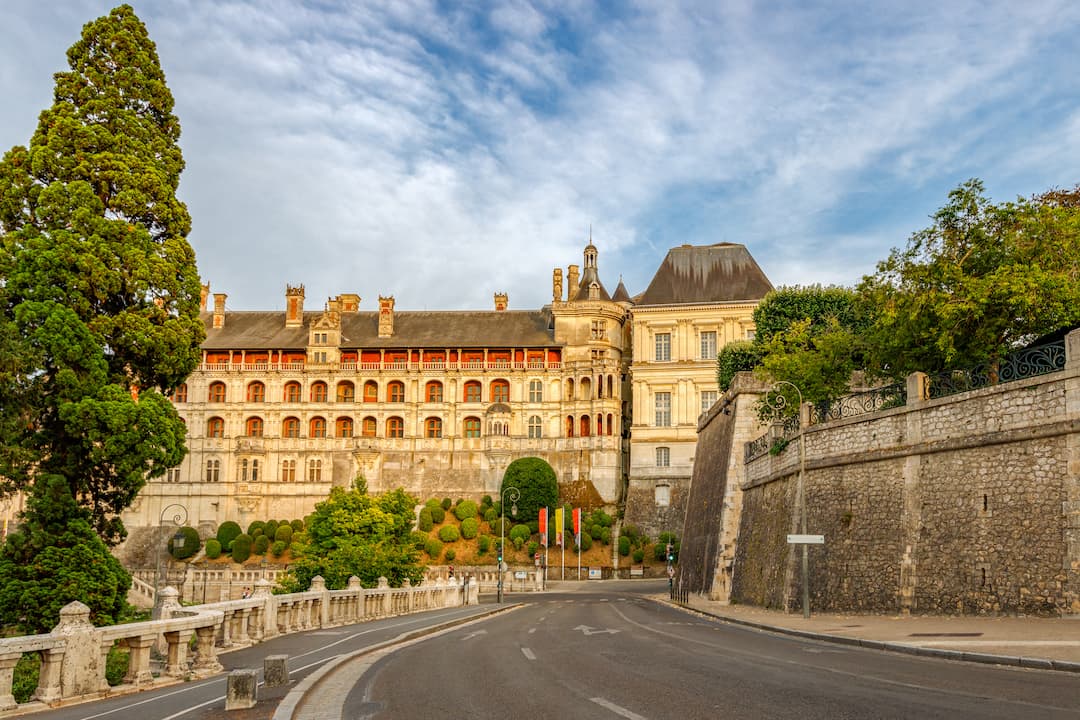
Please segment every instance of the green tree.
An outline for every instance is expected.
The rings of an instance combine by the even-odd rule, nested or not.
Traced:
[[[419,562],[412,535],[413,513],[417,500],[400,489],[375,497],[369,495],[362,481],[350,489],[334,487],[328,499],[318,504],[306,523],[305,531],[293,541],[294,562],[281,584],[287,591],[307,590],[314,576],[321,575],[330,589],[346,588],[350,576],[357,576],[365,587],[375,587],[380,576],[386,577],[392,586],[398,586],[407,578],[414,584],[420,581],[424,568]]]
[[[175,194],[184,164],[178,142],[180,127],[153,42],[130,6],[124,5],[84,26],[81,39],[68,50],[69,71],[55,74],[54,104],[42,112],[28,147],[13,147],[0,162],[0,344],[4,360],[0,369],[0,475],[7,490],[18,488],[52,498],[46,478],[63,478],[94,529],[110,545],[125,536],[118,514],[130,505],[148,478],[158,477],[183,459],[185,426],[166,397],[197,365],[204,328],[199,317],[200,283],[189,242],[190,216]]]
[[[500,496],[509,499],[507,489],[513,487],[519,490],[520,496],[516,501],[518,512],[515,519],[525,521],[537,516],[540,508],[546,507],[553,508],[558,500],[558,487],[556,474],[549,464],[541,458],[534,457],[518,458],[510,463],[504,474]],[[511,517],[511,507],[506,507],[505,511],[507,519]]]
[[[762,347],[752,341],[740,340],[725,344],[718,353],[717,362],[717,378],[720,391],[727,391],[730,387],[736,373],[742,371],[752,371],[760,364]]]

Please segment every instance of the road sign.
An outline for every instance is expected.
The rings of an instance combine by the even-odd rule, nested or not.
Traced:
[[[824,544],[824,535],[798,534],[787,534],[787,544]]]
[[[675,573],[675,568],[670,565],[667,567],[667,571],[669,578],[673,578]]]

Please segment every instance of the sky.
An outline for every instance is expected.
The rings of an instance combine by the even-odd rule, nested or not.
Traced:
[[[819,283],[852,286],[930,220],[952,189],[971,177],[981,178],[991,199],[1005,201],[1080,182],[1080,3],[1065,1],[754,2],[738,0],[631,2],[439,2],[424,0],[134,0],[131,4],[150,32],[176,103],[186,164],[179,193],[193,216],[191,236],[201,276],[235,310],[283,309],[286,284],[306,286],[306,309],[321,309],[327,297],[358,292],[362,309],[377,309],[377,296],[393,295],[400,310],[492,309],[494,292],[508,292],[510,309],[532,310],[552,301],[552,269],[579,263],[589,237],[598,249],[601,281],[611,293],[621,278],[632,295],[644,291],[671,246],[744,243],[775,286]],[[0,0],[0,150],[29,143],[39,112],[52,104],[53,73],[67,69],[66,50],[79,39],[82,26],[118,4],[96,0]]]

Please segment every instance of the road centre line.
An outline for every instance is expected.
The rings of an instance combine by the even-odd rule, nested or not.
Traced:
[[[629,720],[646,720],[646,718],[627,709],[617,705],[603,698],[595,697],[589,699],[593,702]]]
[[[532,652],[530,648],[526,647],[522,647],[521,650],[527,659],[534,661],[536,660],[536,655]]]

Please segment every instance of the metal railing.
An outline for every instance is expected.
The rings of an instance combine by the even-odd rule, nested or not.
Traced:
[[[811,425],[902,406],[906,404],[907,399],[906,384],[898,383],[846,395],[835,400],[816,403],[811,410]]]
[[[1006,356],[999,363],[984,363],[968,369],[949,371],[929,375],[927,379],[929,397],[933,399],[1003,383],[1011,382],[1062,370],[1065,366],[1066,355],[1064,338],[1060,341],[1022,349]]]

